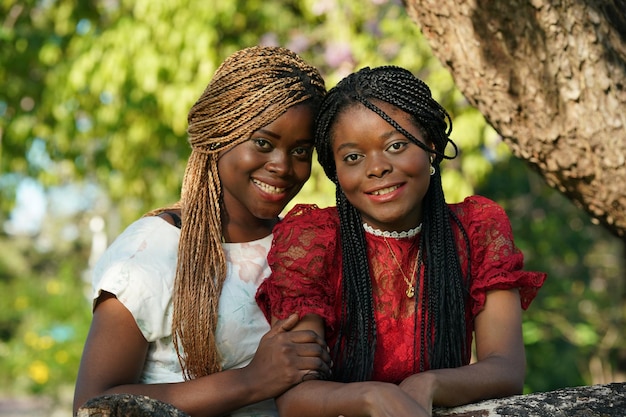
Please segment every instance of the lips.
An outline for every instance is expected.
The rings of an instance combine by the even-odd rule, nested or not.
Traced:
[[[288,188],[282,188],[274,186],[271,185],[256,179],[252,179],[252,182],[257,186],[263,191],[269,194],[272,194],[276,195],[284,193],[287,189]]]

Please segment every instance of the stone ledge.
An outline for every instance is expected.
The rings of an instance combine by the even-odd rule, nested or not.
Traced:
[[[145,396],[126,394],[112,394],[93,398],[85,403],[77,412],[77,417],[180,417],[189,417],[187,414],[177,409],[171,405]]]
[[[433,417],[622,417],[626,416],[626,383],[612,383],[610,384],[565,388],[547,392],[528,394],[484,401],[472,404],[451,408],[439,408],[434,410]]]
[[[472,404],[451,408],[436,408],[433,412],[433,417],[622,417],[626,416],[626,382],[601,385],[585,386],[566,388],[548,392],[527,394],[492,400],[487,400]],[[78,412],[77,417],[189,417],[187,414],[168,404],[147,397],[127,394],[116,394],[97,397],[88,401]]]

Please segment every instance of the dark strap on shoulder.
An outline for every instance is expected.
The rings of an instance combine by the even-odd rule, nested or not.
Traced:
[[[174,226],[180,229],[182,224],[182,222],[180,216],[174,212],[169,211],[165,211],[161,213],[160,212],[159,216],[166,214],[170,216],[174,222]]]
[[[166,212],[173,218],[174,222],[174,225],[178,228],[180,229],[182,225],[181,218],[176,213],[172,212]]]

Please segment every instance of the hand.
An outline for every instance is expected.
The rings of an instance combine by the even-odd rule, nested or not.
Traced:
[[[432,413],[433,393],[434,392],[435,376],[427,371],[409,376],[399,384],[399,387],[424,408],[429,414]]]
[[[250,381],[258,381],[259,387],[270,397],[276,397],[291,387],[305,380],[312,379],[325,378],[330,375],[330,356],[326,343],[316,332],[309,330],[297,330],[291,331],[299,321],[298,314],[293,314],[286,319],[277,321],[268,332],[261,339],[254,357],[251,362],[246,368],[251,374]]]

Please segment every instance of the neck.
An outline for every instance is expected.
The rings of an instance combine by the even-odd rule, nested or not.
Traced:
[[[227,221],[222,224],[223,238],[223,242],[234,243],[239,243],[253,241],[266,237],[272,232],[273,228],[278,221],[278,217],[274,219],[264,220],[259,219],[259,222],[251,224],[250,222],[240,223],[232,221]]]

